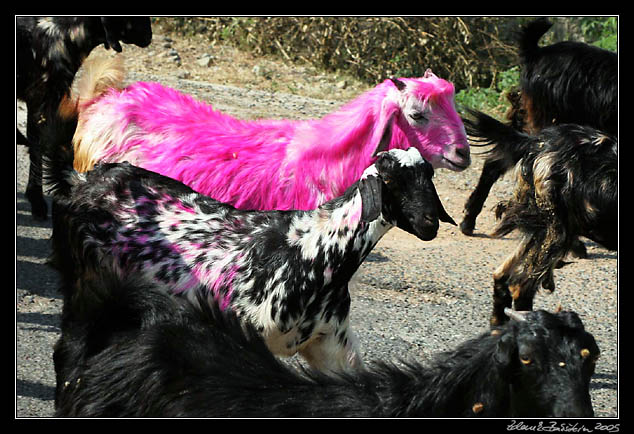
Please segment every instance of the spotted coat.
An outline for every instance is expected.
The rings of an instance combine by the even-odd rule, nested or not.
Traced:
[[[82,269],[79,261],[107,266],[124,275],[139,273],[174,294],[195,300],[197,291],[204,291],[209,300],[216,299],[222,308],[232,308],[241,318],[254,324],[275,354],[289,356],[299,351],[312,365],[320,369],[341,369],[361,365],[355,337],[349,326],[350,297],[347,283],[380,238],[395,224],[426,240],[436,237],[439,218],[449,221],[431,181],[433,170],[413,147],[410,151],[394,150],[384,154],[362,177],[341,196],[312,211],[243,211],[199,194],[179,182],[125,163],[103,164],[87,174],[73,173],[75,185],[71,201],[56,200],[56,220],[79,222],[75,227],[55,225],[53,240],[73,238],[70,244],[83,246],[74,267]],[[377,206],[374,202],[379,204],[374,216],[368,209]],[[384,181],[388,176],[391,182],[389,189]]]

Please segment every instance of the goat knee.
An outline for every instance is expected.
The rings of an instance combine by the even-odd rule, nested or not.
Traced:
[[[359,351],[358,339],[352,330],[348,329],[343,331],[319,336],[298,352],[313,368],[323,372],[330,371],[336,372],[360,370],[364,367]]]
[[[520,286],[518,285],[515,292],[513,292],[513,306],[516,311],[533,311],[533,301],[536,291],[535,285],[531,282],[524,286],[525,285]]]

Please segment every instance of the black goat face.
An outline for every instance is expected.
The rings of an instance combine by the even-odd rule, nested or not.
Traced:
[[[119,41],[129,44],[134,44],[142,48],[147,46],[151,43],[152,35],[150,17],[102,17],[101,20],[104,30],[106,39],[106,48],[110,47],[114,50],[118,52],[122,51]]]
[[[513,336],[506,336],[506,344],[503,336],[498,344],[498,355],[503,352],[507,356],[511,374],[511,411],[513,416],[532,417],[594,417],[589,391],[589,384],[600,352],[593,336],[585,331],[576,313],[568,312],[553,314],[541,311],[527,313],[526,321],[518,322],[513,321],[509,324],[514,330]],[[495,357],[502,361],[505,357]]]
[[[394,154],[394,150],[380,155],[376,166],[382,181],[383,208],[385,217],[398,227],[426,241],[430,240],[436,237],[439,226],[439,220],[455,225],[454,221],[446,212],[439,198],[432,179],[434,173],[432,165],[423,159],[415,148],[411,148],[398,154],[410,159],[406,161]]]

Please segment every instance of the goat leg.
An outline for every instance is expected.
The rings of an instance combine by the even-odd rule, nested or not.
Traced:
[[[33,217],[37,220],[46,220],[48,209],[43,193],[42,180],[42,158],[40,146],[40,141],[39,124],[44,121],[40,118],[39,111],[33,110],[29,107],[27,117],[27,138],[30,163],[28,181],[25,193],[25,196],[31,205],[31,212]]]
[[[514,310],[519,311],[533,311],[533,302],[537,289],[537,280],[529,278],[524,280],[520,283],[510,285],[513,302]]]
[[[503,278],[498,279],[494,279],[493,302],[493,309],[490,321],[491,327],[497,327],[502,325],[509,320],[508,316],[504,313],[505,308],[510,308],[512,305],[512,298],[509,290],[508,279],[505,275]]]
[[[462,233],[469,236],[473,234],[477,217],[481,211],[491,189],[494,184],[505,172],[506,168],[502,160],[487,160],[484,164],[482,172],[477,185],[465,204],[463,221],[459,224]]]
[[[518,263],[523,259],[533,242],[533,238],[523,238],[520,243],[512,254],[506,258],[504,262],[494,271],[493,276],[494,281],[493,300],[493,311],[490,321],[491,327],[499,326],[507,322],[509,318],[504,312],[504,309],[512,306],[514,297],[512,297],[509,285],[509,279],[514,273]],[[517,285],[513,285],[514,293],[517,293]]]
[[[29,202],[31,206],[31,213],[34,219],[39,220],[44,220],[47,218],[48,210],[48,206],[44,198],[41,176],[41,171],[42,169],[40,157],[36,158],[33,157],[34,153],[31,153],[30,162],[29,179],[25,193],[25,197]]]

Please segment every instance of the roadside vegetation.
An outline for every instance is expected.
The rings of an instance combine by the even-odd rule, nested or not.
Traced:
[[[437,75],[453,82],[456,87],[458,104],[473,107],[500,116],[507,110],[506,92],[518,83],[519,73],[517,54],[513,36],[519,27],[536,17],[196,17],[160,17],[153,20],[169,32],[174,32],[184,35],[201,35],[212,45],[231,45],[256,57],[268,57],[288,63],[313,67],[328,73],[334,73],[371,86],[390,76],[420,76],[430,67]],[[554,25],[540,43],[549,44],[564,40],[581,41],[614,51],[618,48],[618,17],[550,17]]]

